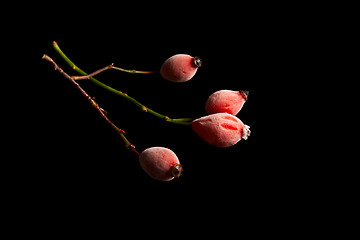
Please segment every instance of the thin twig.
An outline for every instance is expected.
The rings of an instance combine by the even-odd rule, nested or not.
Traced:
[[[133,74],[137,73],[144,74],[159,73],[155,71],[146,71],[130,70],[124,69],[117,67],[114,66],[114,63],[111,64],[94,72],[90,74],[81,76],[72,76],[73,79],[76,80],[90,79],[92,77],[104,71],[111,69],[119,70],[125,72]]]
[[[91,96],[88,95],[74,79],[65,72],[55,63],[53,59],[51,59],[48,55],[44,54],[42,58],[46,60],[52,64],[55,68],[55,70],[59,71],[63,76],[71,82],[72,82],[75,87],[83,94],[83,96],[87,98],[90,103],[105,120],[120,136],[124,142],[127,149],[129,149],[138,155],[140,155],[140,153],[135,150],[135,146],[128,141],[124,134],[126,132],[125,131],[119,128],[107,117],[102,109],[94,100]]]
[[[157,71],[145,71],[133,70],[129,70],[117,67],[112,67],[113,69],[125,72],[132,74],[151,74],[160,73]]]
[[[106,70],[113,68],[113,63],[109,65],[94,72],[90,74],[83,76],[72,76],[73,80],[78,80],[89,79],[94,76]]]

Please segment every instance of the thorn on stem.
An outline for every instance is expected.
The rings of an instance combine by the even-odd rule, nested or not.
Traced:
[[[144,106],[142,106],[141,109],[143,112],[148,112],[147,108]]]
[[[109,113],[104,109],[100,107],[100,110],[106,115]]]
[[[130,150],[138,155],[140,155],[140,153],[136,150],[134,145],[130,143],[127,143],[126,146],[127,149]]]

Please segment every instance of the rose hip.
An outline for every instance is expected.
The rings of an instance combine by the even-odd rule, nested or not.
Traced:
[[[164,181],[170,181],[175,177],[177,178],[181,176],[182,172],[182,167],[175,153],[171,150],[167,148],[161,147],[152,147],[146,149],[140,154],[139,159],[140,164],[143,169],[148,175],[157,180]]]
[[[221,112],[230,114],[235,115],[240,111],[248,97],[248,91],[244,91],[220,90],[210,95],[205,105],[206,112],[209,114],[217,113],[221,113]]]
[[[191,125],[193,130],[204,140],[210,144],[221,148],[232,146],[242,139],[246,140],[250,133],[250,126],[244,125],[242,121],[235,116],[227,113],[217,113],[206,116],[200,118],[193,121]]]
[[[201,60],[197,57],[193,57],[189,55],[185,54],[177,54],[167,59],[162,65],[160,71],[161,76],[167,80],[174,82],[184,82],[189,80],[194,76],[197,71],[198,67],[200,67],[202,63],[201,64]]]

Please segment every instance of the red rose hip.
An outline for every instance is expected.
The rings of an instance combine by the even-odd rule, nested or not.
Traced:
[[[193,121],[191,125],[193,130],[204,140],[210,144],[220,148],[229,147],[234,145],[242,139],[246,140],[250,134],[250,127],[246,125],[239,119],[237,117],[227,113],[218,113],[205,116],[200,118]]]
[[[239,91],[225,90],[221,90],[216,92],[209,96],[208,100],[206,102],[205,107],[206,111],[208,114],[219,113],[223,112],[224,113],[228,113],[234,115],[238,114],[247,99],[249,91]]]
[[[152,147],[147,149],[146,149],[140,154],[139,159],[140,164],[144,171],[151,177],[157,180],[164,181],[170,181],[175,177],[177,178],[181,176],[182,172],[182,167],[175,153],[171,150],[167,148],[161,147]]]
[[[167,80],[174,82],[185,82],[189,80],[194,76],[197,71],[198,67],[200,67],[202,63],[200,59],[197,57],[193,57],[189,55],[185,54],[177,54],[167,59],[162,65],[160,71],[161,76]]]

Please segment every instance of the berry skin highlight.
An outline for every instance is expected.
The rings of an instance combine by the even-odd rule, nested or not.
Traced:
[[[207,100],[205,105],[205,109],[208,114],[221,113],[228,113],[233,115],[237,115],[242,108],[244,104],[248,97],[249,92],[240,90],[241,91],[223,90],[222,90],[212,93]]]
[[[139,160],[140,164],[143,169],[148,175],[154,179],[161,181],[169,181],[173,179],[181,176],[182,172],[182,167],[178,158],[175,153],[171,150],[167,148],[161,147],[153,147],[145,149],[140,155]]]
[[[223,148],[232,146],[242,139],[246,140],[250,134],[250,126],[245,125],[242,121],[235,116],[227,113],[218,113],[205,116],[200,118],[193,121],[191,125],[192,129],[204,140],[208,143],[215,146]]]
[[[167,59],[162,65],[160,69],[160,73],[163,78],[169,81],[176,82],[185,82],[189,80],[194,76],[197,71],[198,67],[200,67],[202,64],[201,60],[197,57],[193,57],[189,55],[185,54],[177,54]]]

